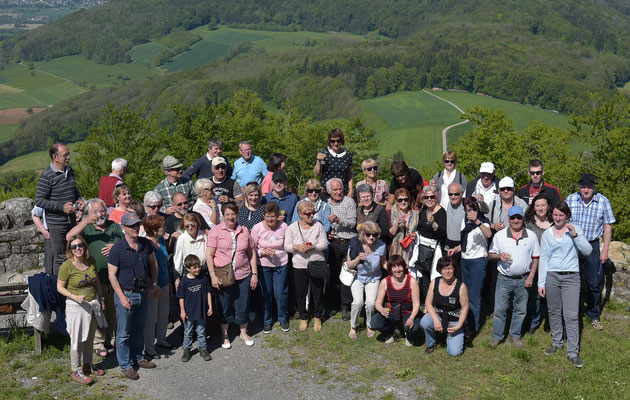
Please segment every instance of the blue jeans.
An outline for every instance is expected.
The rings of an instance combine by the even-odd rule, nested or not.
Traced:
[[[131,303],[131,307],[129,310],[123,307],[117,293],[114,294],[114,304],[116,311],[116,320],[117,324],[116,337],[116,355],[120,368],[124,371],[133,367],[133,364],[144,360],[143,352],[144,346],[144,332],[146,323],[147,307],[146,291],[139,293],[124,291],[124,293]]]
[[[287,278],[288,270],[288,265],[284,265],[277,267],[262,267],[262,278],[260,284],[262,290],[264,317],[264,325],[271,325],[273,321],[273,299],[275,298],[277,306],[278,322],[283,323],[288,320],[287,312],[288,294],[288,282]]]
[[[396,327],[396,323],[390,319],[385,317],[381,314],[377,312],[372,318],[369,325],[371,329],[376,330],[382,332],[385,336],[390,337],[394,334]],[[408,314],[402,317],[402,326],[404,330],[406,336],[409,340],[414,335],[421,329],[420,324],[420,317],[418,316],[415,317],[413,326],[409,329],[405,324],[406,320],[407,321],[411,314]]]
[[[541,297],[538,293],[537,289],[537,279],[535,279],[532,287],[529,291],[528,304],[528,315],[531,315],[530,327],[535,329],[539,327],[543,318],[547,315],[547,304],[546,299]]]
[[[184,330],[183,349],[190,350],[192,347],[194,331],[197,333],[198,349],[207,350],[206,335],[206,318],[199,320],[192,320],[186,319],[184,326]]]
[[[460,329],[453,333],[447,333],[447,351],[450,356],[458,356],[463,353],[464,341],[464,329]],[[426,347],[432,347],[436,341],[436,332],[434,329],[434,323],[431,315],[427,313],[422,318],[420,323],[425,333],[426,343]],[[459,321],[449,321],[449,327],[456,326]],[[438,315],[438,319],[442,320]]]
[[[480,327],[481,307],[482,300],[481,295],[486,274],[487,258],[466,259],[462,258],[461,263],[461,269],[462,279],[468,290],[470,311],[467,317],[468,329],[475,333],[479,331]]]
[[[580,253],[579,259],[582,278],[582,288],[581,292],[586,296],[586,308],[585,312],[590,320],[599,320],[601,312],[601,286],[603,271],[600,256],[599,240],[595,240],[590,242],[592,246],[592,251],[588,256],[584,256]],[[583,303],[583,298],[580,302]]]
[[[251,274],[240,280],[236,280],[235,284],[226,288],[221,288],[218,292],[219,300],[221,304],[221,308],[220,323],[223,324],[235,323],[242,326],[248,322],[250,291],[250,286]]]
[[[512,279],[499,273],[497,279],[497,283],[495,293],[495,299],[493,333],[494,339],[501,341],[504,337],[505,327],[510,300],[513,294],[513,309],[511,322],[509,332],[512,337],[520,338],[522,335],[521,331],[523,322],[527,313],[528,290],[525,286],[525,277],[517,279]]]

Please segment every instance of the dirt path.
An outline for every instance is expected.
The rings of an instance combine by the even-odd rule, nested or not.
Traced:
[[[442,139],[443,153],[447,152],[447,141],[446,134],[448,130],[454,127],[470,122],[468,119],[457,123],[446,127],[442,131]],[[430,92],[425,89],[423,89],[424,92],[432,96],[436,97],[436,98],[449,104],[459,111],[460,113],[464,114],[464,111],[458,106],[452,102],[445,99]]]

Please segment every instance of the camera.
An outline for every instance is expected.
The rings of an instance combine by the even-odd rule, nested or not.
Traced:
[[[134,288],[138,291],[142,291],[146,289],[146,283],[144,277],[134,277]]]

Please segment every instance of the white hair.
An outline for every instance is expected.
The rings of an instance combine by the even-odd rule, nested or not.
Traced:
[[[102,204],[103,207],[106,211],[107,207],[105,203],[102,199],[98,198],[92,198],[94,199],[89,199],[86,203],[85,210],[87,210],[87,212],[91,212],[92,211],[92,207],[94,203],[98,203]]]
[[[201,178],[196,181],[194,185],[194,189],[197,194],[197,195],[201,196],[201,193],[207,190],[214,188],[214,186],[213,182],[209,179],[203,178]]]
[[[160,193],[156,191],[149,191],[147,192],[146,192],[143,199],[143,204],[148,205],[155,203],[162,203],[162,197]]]
[[[127,167],[127,162],[125,159],[121,158],[115,158],[117,159],[113,160],[111,165],[112,167],[112,171],[122,170],[122,169]]]
[[[338,181],[341,185],[343,188],[343,182],[338,178],[332,178],[328,180],[325,185],[326,187],[327,192],[329,192],[330,194],[332,184],[334,181]]]

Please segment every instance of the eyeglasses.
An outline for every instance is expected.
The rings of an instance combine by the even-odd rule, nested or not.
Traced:
[[[515,188],[507,187],[505,187],[503,188],[498,189],[501,191],[513,191],[514,189]]]
[[[454,160],[450,160],[446,159],[448,160],[444,160],[442,161],[446,164],[454,164],[457,162]]]
[[[158,205],[146,205],[147,208],[154,209],[154,210],[159,208],[160,207],[159,203]]]
[[[343,141],[340,139],[332,139],[328,142],[331,144],[343,144]]]
[[[451,193],[449,191],[448,196],[450,197],[454,197],[461,196],[461,194],[459,192]]]
[[[307,193],[311,194],[312,193],[320,193],[321,191],[321,189],[307,189]]]
[[[450,266],[446,266],[442,267],[441,271],[454,271],[454,267],[449,265]]]
[[[399,175],[395,175],[395,178],[398,179],[405,177],[406,177],[406,174],[401,174]]]
[[[423,199],[435,199],[436,197],[436,195],[427,195],[423,196]]]
[[[227,166],[225,165],[218,165],[214,167],[215,169],[219,170],[223,170],[227,169]]]
[[[180,207],[184,205],[188,205],[190,203],[187,201],[184,202],[176,203],[176,206]]]
[[[516,219],[521,220],[523,219],[523,216],[519,215],[512,215],[514,216],[510,216],[509,219],[512,220]]]
[[[82,249],[84,248],[84,244],[82,243],[76,243],[78,244],[74,244],[70,245],[70,249],[73,250],[78,249]]]
[[[181,168],[170,168],[166,170],[172,172],[174,171],[177,172],[177,171],[181,171],[184,169],[180,167]]]
[[[367,233],[367,231],[364,235],[367,237],[371,237],[375,238],[379,236],[378,235],[377,233]]]
[[[305,216],[310,217],[314,215],[314,212],[303,212],[302,214]]]
[[[92,212],[95,214],[100,215],[106,214],[106,210],[93,210]]]
[[[188,229],[191,228],[196,228],[197,226],[197,224],[193,223],[189,224],[184,225],[184,228]]]
[[[397,201],[399,203],[405,202],[409,202],[409,198],[398,198]]]
[[[367,167],[366,166],[365,171],[371,172],[372,171],[377,171],[378,169],[378,167],[376,166],[370,166],[372,167]]]
[[[465,212],[476,212],[479,210],[475,208],[470,208],[465,210],[467,211]]]
[[[529,175],[532,176],[542,175],[542,171],[529,171]]]

